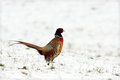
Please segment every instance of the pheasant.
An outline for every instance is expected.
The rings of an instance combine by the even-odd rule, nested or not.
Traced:
[[[40,47],[36,45],[29,43],[21,41],[16,41],[19,43],[17,44],[22,44],[27,46],[28,47],[35,49],[39,52],[40,55],[43,55],[46,61],[46,63],[47,61],[49,66],[50,62],[54,62],[53,61],[61,52],[63,45],[63,37],[61,33],[65,32],[64,31],[62,28],[58,28],[55,33],[55,37],[46,45],[44,47]]]

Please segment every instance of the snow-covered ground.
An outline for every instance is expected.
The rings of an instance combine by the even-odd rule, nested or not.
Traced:
[[[120,48],[119,43],[120,45],[119,36],[119,0],[0,0],[0,80],[120,80]],[[64,28],[65,32],[63,33],[64,39],[64,46],[61,54],[54,60],[55,64],[48,66],[45,61],[43,56],[39,55],[36,50],[32,49],[28,49],[26,46],[17,44],[12,46],[9,45],[13,42],[10,40],[19,40],[28,42],[36,44],[40,46],[46,45],[54,36],[55,31],[59,27]]]

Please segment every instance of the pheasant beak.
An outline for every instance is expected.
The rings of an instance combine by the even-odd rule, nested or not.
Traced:
[[[65,32],[65,30],[62,31]]]

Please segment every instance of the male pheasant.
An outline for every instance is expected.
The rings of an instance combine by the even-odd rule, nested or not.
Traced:
[[[63,36],[61,34],[64,30],[62,28],[58,28],[55,33],[55,37],[45,46],[44,47],[40,47],[36,45],[29,43],[20,41],[16,41],[20,44],[22,44],[34,49],[36,49],[39,53],[45,57],[45,59],[48,63],[48,66],[50,62],[53,62],[54,58],[56,58],[61,52],[63,45]]]

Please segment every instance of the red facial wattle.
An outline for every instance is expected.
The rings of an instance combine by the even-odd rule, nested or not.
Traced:
[[[63,29],[59,29],[59,32],[62,33],[63,31]]]

